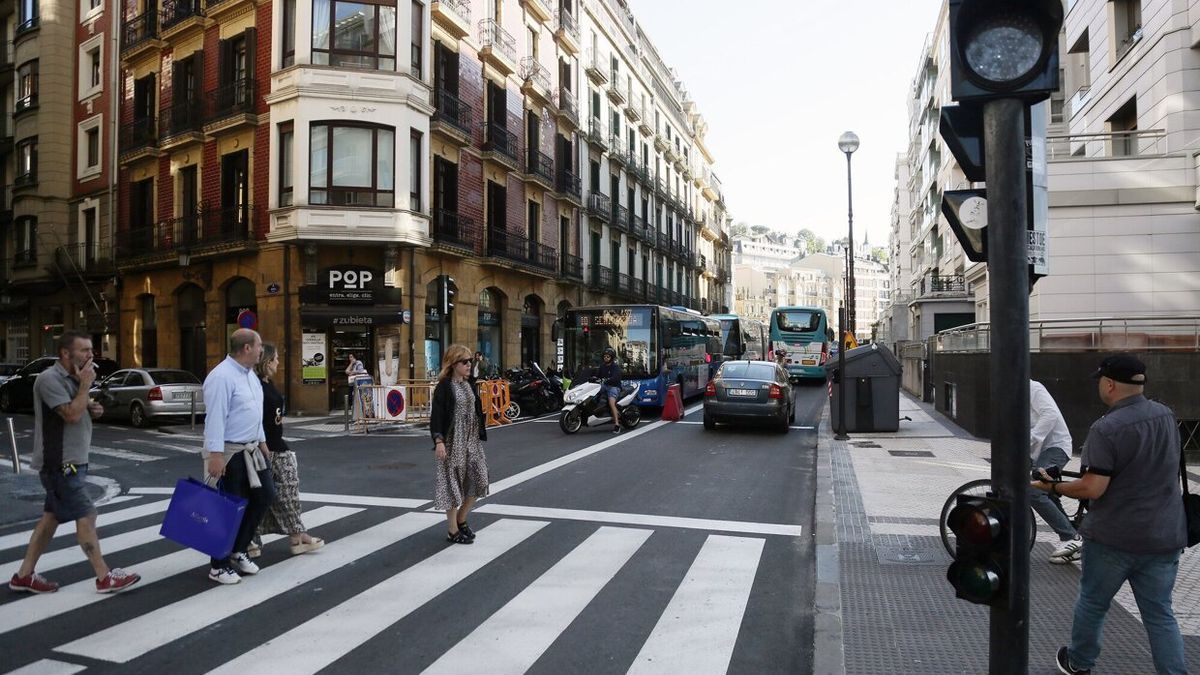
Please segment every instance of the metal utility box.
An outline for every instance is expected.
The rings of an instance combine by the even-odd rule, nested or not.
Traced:
[[[899,431],[899,392],[902,367],[897,358],[885,347],[878,344],[870,344],[850,350],[845,353],[845,380],[848,384],[845,396],[846,432],[860,432]],[[843,379],[838,369],[839,359],[834,358],[829,365],[833,372],[830,404],[832,429],[838,430],[840,421],[839,398]]]

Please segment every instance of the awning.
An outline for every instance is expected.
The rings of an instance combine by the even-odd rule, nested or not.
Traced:
[[[302,327],[325,328],[343,326],[375,326],[404,324],[403,308],[397,305],[361,306],[302,306],[300,310]]]

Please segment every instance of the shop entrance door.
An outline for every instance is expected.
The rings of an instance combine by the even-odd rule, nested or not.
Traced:
[[[377,361],[374,350],[373,334],[369,326],[335,326],[330,330],[331,370],[329,375],[330,389],[330,410],[341,410],[344,404],[344,397],[350,392],[346,370],[350,354],[361,360],[374,381],[378,382]]]

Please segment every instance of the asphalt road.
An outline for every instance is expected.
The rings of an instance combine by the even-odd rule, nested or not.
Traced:
[[[232,587],[218,587],[206,578],[205,557],[158,537],[157,530],[174,480],[199,471],[197,429],[136,430],[101,424],[96,433],[95,475],[117,499],[100,508],[101,546],[109,563],[143,573],[141,586],[119,596],[98,596],[69,527],[62,528],[38,570],[64,586],[57,594],[31,597],[0,590],[0,673],[37,663],[46,672],[207,672],[224,666],[231,673],[263,668],[285,672],[387,672],[592,673],[669,672],[794,673],[811,671],[813,625],[815,446],[825,387],[798,386],[796,426],[786,436],[767,429],[702,429],[698,400],[682,423],[645,419],[637,429],[616,437],[601,427],[566,437],[552,417],[492,430],[486,448],[493,489],[470,519],[479,539],[471,546],[449,546],[443,541],[444,519],[431,508],[434,469],[428,438],[417,434],[345,437],[321,424],[286,429],[299,458],[307,523],[329,543],[321,552],[291,558],[283,541],[267,544],[260,574]],[[12,574],[24,549],[29,523],[11,523],[0,527],[0,573]]]

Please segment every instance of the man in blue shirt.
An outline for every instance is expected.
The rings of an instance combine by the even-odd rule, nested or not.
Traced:
[[[274,498],[274,486],[268,462],[270,456],[263,427],[263,394],[261,382],[253,370],[262,355],[262,341],[257,331],[240,329],[231,334],[229,355],[207,375],[203,387],[206,413],[202,454],[205,461],[206,480],[211,484],[221,481],[224,492],[246,498],[248,503],[229,558],[211,560],[209,579],[222,584],[234,584],[240,581],[240,574],[253,575],[260,570],[250,559],[247,551],[253,535]]]

